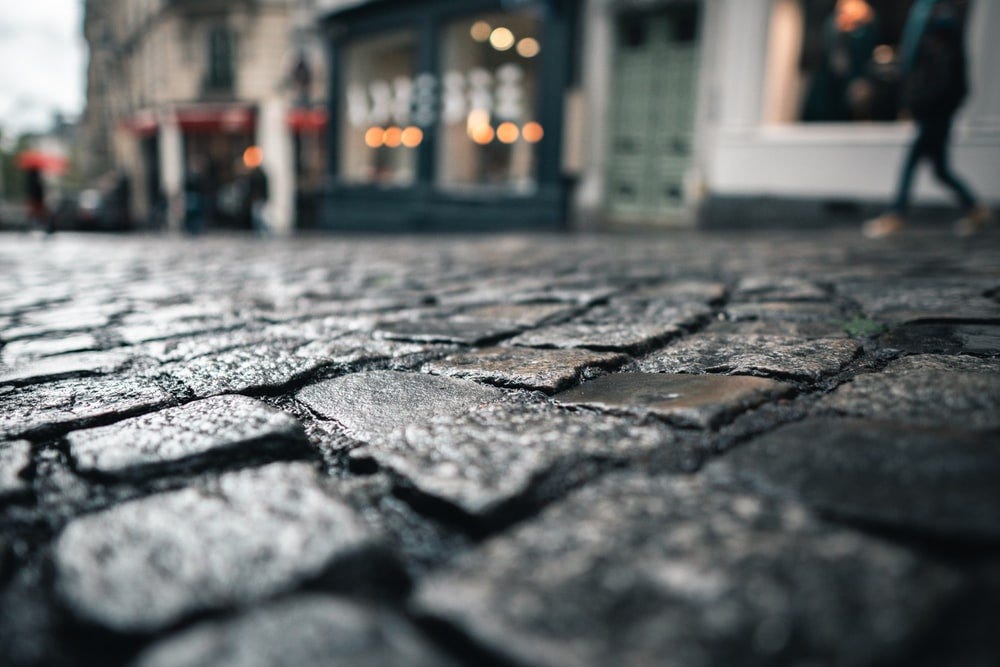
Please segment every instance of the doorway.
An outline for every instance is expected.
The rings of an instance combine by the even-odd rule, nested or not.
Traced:
[[[653,11],[622,13],[617,19],[609,154],[607,180],[607,205],[609,217],[618,223],[666,223],[682,220],[687,212],[686,181],[692,164],[695,135],[695,118],[698,87],[698,61],[701,6],[696,2],[675,2]]]

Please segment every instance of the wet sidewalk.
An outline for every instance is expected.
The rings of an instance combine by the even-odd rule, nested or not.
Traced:
[[[716,665],[745,664],[994,664],[1000,638],[1000,234],[962,241],[923,229],[881,244],[841,231],[600,236],[324,237],[262,242],[251,239],[0,235],[0,662],[5,664]]]

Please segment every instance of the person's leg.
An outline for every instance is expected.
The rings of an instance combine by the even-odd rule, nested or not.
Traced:
[[[928,138],[928,153],[933,165],[935,177],[954,192],[964,210],[968,211],[976,206],[976,198],[969,189],[951,170],[948,158],[949,142],[952,124],[952,118],[948,116],[939,119],[935,119],[931,125],[932,132]]]
[[[921,159],[926,153],[927,138],[925,125],[921,122],[918,126],[917,135],[911,144],[903,163],[899,179],[896,196],[889,211],[864,223],[861,230],[864,236],[875,239],[893,235],[901,231],[904,225],[904,217],[907,212],[914,174]]]
[[[919,162],[927,153],[931,129],[926,122],[919,122],[917,135],[911,145],[903,164],[897,189],[897,194],[890,211],[901,216],[905,215],[908,209],[913,180]]]

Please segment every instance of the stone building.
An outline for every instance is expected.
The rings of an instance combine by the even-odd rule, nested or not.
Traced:
[[[313,114],[292,114],[296,105],[321,101],[322,90],[309,96],[295,80],[296,64],[302,59],[301,68],[322,70],[322,62],[309,43],[311,13],[309,0],[88,0],[85,4],[85,34],[90,50],[85,126],[92,154],[87,169],[92,178],[109,169],[124,170],[133,180],[134,206],[142,219],[165,212],[170,225],[178,226],[184,175],[192,169],[204,169],[212,203],[225,200],[225,189],[237,179],[240,158],[248,147],[256,144],[263,150],[265,170],[271,182],[270,221],[279,231],[291,227],[295,211],[295,163],[302,163],[296,134],[317,129]],[[221,205],[211,216],[218,226],[240,227],[247,222]]]

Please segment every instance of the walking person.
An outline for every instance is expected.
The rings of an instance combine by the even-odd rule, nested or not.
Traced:
[[[206,211],[205,185],[203,160],[196,158],[192,160],[184,179],[183,188],[183,198],[184,208],[183,221],[185,231],[190,235],[195,236],[204,232]]]
[[[246,177],[246,194],[249,205],[250,215],[253,228],[257,235],[261,237],[271,236],[266,217],[266,208],[269,197],[269,191],[268,178],[262,167],[263,153],[259,147],[251,146],[244,151],[243,160],[244,164],[248,171]]]
[[[34,227],[45,230],[48,235],[54,232],[54,220],[47,210],[45,186],[40,168],[29,168],[25,174],[26,199],[28,215]]]
[[[964,34],[965,1],[961,0],[916,0],[908,17],[900,50],[906,103],[917,125],[917,134],[904,161],[895,200],[888,212],[865,223],[861,231],[868,238],[880,238],[899,233],[904,227],[915,170],[921,160],[927,159],[932,163],[935,177],[955,194],[965,212],[965,216],[956,223],[955,232],[964,236],[980,232],[991,217],[990,211],[979,203],[967,185],[954,174],[949,164],[948,147],[954,116],[968,94]]]

